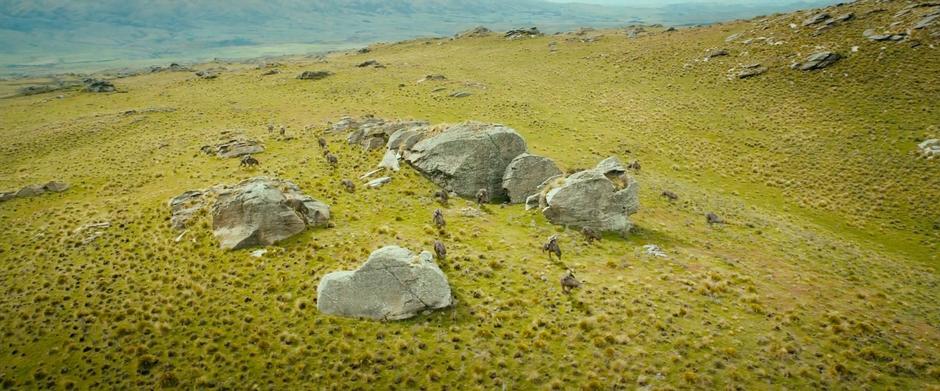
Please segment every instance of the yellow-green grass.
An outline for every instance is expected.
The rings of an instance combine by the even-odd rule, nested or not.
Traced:
[[[860,31],[889,23],[900,4],[877,4],[889,11],[865,16],[875,4],[850,5],[859,18],[817,36],[788,30],[804,16],[774,16],[765,31],[760,19],[629,39],[615,30],[589,44],[564,35],[517,41],[492,38],[418,41],[375,46],[370,54],[335,54],[324,63],[300,59],[285,62],[280,75],[264,76],[251,66],[232,65],[215,80],[201,80],[188,73],[160,73],[115,80],[121,94],[94,94],[70,91],[0,100],[0,188],[12,188],[59,178],[73,185],[68,192],[0,203],[2,294],[0,298],[0,383],[10,387],[153,388],[371,389],[380,388],[635,389],[936,388],[940,382],[939,256],[940,164],[913,156],[916,140],[940,134],[939,54],[925,34],[922,46],[865,42]],[[345,135],[325,133],[327,120],[368,113],[385,118],[420,118],[436,123],[475,120],[503,123],[520,131],[532,152],[552,157],[567,171],[589,167],[608,155],[641,160],[641,203],[634,234],[625,239],[609,235],[595,245],[519,206],[486,205],[484,217],[463,217],[468,201],[454,199],[446,209],[447,231],[439,234],[431,225],[434,186],[407,166],[384,188],[345,193],[338,181],[371,171],[382,155],[345,144]],[[260,174],[294,181],[308,194],[331,205],[335,228],[312,230],[272,247],[263,257],[219,250],[204,214],[177,244],[166,201],[182,191],[238,182]],[[436,238],[448,245],[450,257],[440,263],[458,300],[455,307],[401,322],[384,323],[331,317],[316,312],[315,291],[320,278],[331,271],[357,268],[370,252],[387,243],[427,251]],[[265,142],[259,170],[240,169],[236,161],[206,157],[198,149],[223,130],[237,128]],[[837,50],[848,57],[823,72],[789,70],[790,62],[809,54],[816,45]],[[749,80],[727,80],[730,67],[755,62],[771,67],[769,73]],[[113,224],[100,239],[82,247],[77,227],[105,219]],[[744,31],[746,37],[775,35],[784,45],[724,43],[725,36]],[[562,236],[563,261],[550,261],[539,248],[553,232]],[[585,283],[571,295],[562,294],[558,281],[568,267]],[[331,170],[315,142],[324,135],[341,162]],[[316,82],[294,79],[301,70],[332,70],[336,75]],[[266,130],[268,124],[285,124],[294,140],[282,141]],[[703,215],[712,210],[729,222],[724,227],[708,228]],[[707,48],[729,48],[731,56],[700,62]],[[651,259],[639,247],[657,243],[671,256]],[[430,72],[445,74],[449,81],[414,83]],[[374,57],[388,67],[357,69],[355,64]],[[681,196],[673,205],[658,196],[666,188]],[[446,97],[455,90],[474,93],[462,100]],[[148,108],[175,108],[172,112],[141,112]]]

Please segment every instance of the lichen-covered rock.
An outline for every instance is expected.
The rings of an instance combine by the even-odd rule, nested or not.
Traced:
[[[171,199],[168,204],[171,210],[171,225],[174,229],[181,230],[187,227],[197,212],[203,209],[206,205],[205,192],[197,190],[193,191],[187,191]]]
[[[397,320],[410,318],[424,311],[444,308],[452,305],[453,301],[450,287],[446,277],[433,260],[433,255],[426,251],[416,255],[407,249],[396,246],[387,246],[373,252],[365,263],[354,271],[339,271],[328,274],[321,279],[317,291],[317,306],[319,311],[328,314],[378,320]]]
[[[502,181],[506,168],[514,158],[526,152],[527,146],[522,137],[514,130],[503,125],[474,122],[465,122],[445,129],[438,134],[427,136],[410,148],[405,155],[406,161],[439,186],[450,189],[460,196],[470,198],[474,197],[480,189],[486,189],[489,193],[491,202],[503,201]]]
[[[5,201],[17,198],[33,197],[47,193],[54,192],[56,193],[66,191],[69,187],[68,183],[57,181],[51,181],[45,184],[34,184],[25,186],[19,190],[6,192],[0,192],[0,201]]]
[[[502,181],[502,186],[511,203],[524,203],[529,196],[538,193],[538,187],[548,179],[562,174],[562,172],[557,166],[553,160],[545,157],[525,153],[518,156],[511,161],[505,170]]]
[[[928,139],[918,144],[918,148],[923,156],[929,158],[940,157],[940,139]]]
[[[838,53],[832,52],[825,51],[812,54],[803,63],[799,65],[799,69],[805,71],[825,68],[833,64],[842,58]]]
[[[628,234],[632,226],[629,216],[637,211],[639,207],[637,182],[627,176],[622,164],[615,158],[608,158],[601,162],[596,168],[576,173],[566,178],[546,192],[544,201],[546,205],[542,212],[551,223],[579,228],[588,228],[601,232],[616,232],[624,236]]]
[[[220,190],[212,209],[213,233],[223,249],[239,249],[254,246],[270,245],[302,232],[308,227],[326,226],[330,218],[329,206],[302,193],[298,187],[291,182],[263,177],[256,177],[240,183],[233,187]]]

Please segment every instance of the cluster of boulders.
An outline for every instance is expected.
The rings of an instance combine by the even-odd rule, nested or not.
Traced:
[[[389,121],[369,115],[357,119],[350,117],[343,117],[331,126],[332,132],[350,132],[347,136],[347,142],[351,144],[358,144],[368,151],[383,148],[389,141],[391,136],[397,132],[427,126],[429,122],[417,120],[401,120]]]
[[[529,28],[523,28],[510,30],[505,33],[504,36],[507,40],[513,40],[527,38],[538,37],[543,35],[536,26]]]
[[[262,177],[256,177],[232,186],[219,185],[206,190],[188,191],[170,200],[168,204],[171,210],[171,225],[178,230],[186,229],[192,222],[196,214],[211,204],[211,210],[213,233],[223,249],[236,249],[274,244],[304,231],[309,227],[321,227],[329,225],[330,209],[328,205],[302,193],[298,186],[289,181]]]
[[[208,155],[215,156],[222,158],[235,158],[260,153],[264,151],[264,146],[258,141],[234,131],[223,131],[220,140],[210,145],[205,145],[201,147],[201,151]]]
[[[0,192],[0,201],[5,201],[17,198],[31,197],[49,193],[56,193],[66,191],[70,186],[66,183],[58,181],[52,181],[44,184],[38,184],[28,185],[16,191]]]
[[[387,149],[380,166],[396,171],[400,158],[430,180],[450,193],[469,199],[478,199],[482,191],[487,195],[485,203],[526,203],[530,209],[537,207],[555,224],[595,230],[601,232],[615,232],[625,235],[631,227],[629,216],[638,209],[637,184],[627,175],[624,166],[614,157],[606,159],[593,169],[576,173],[566,178],[552,159],[528,153],[526,141],[514,130],[503,125],[476,122],[431,126],[426,124],[403,126],[400,121],[389,124],[396,124],[397,130],[390,134],[385,145]],[[331,126],[334,131],[349,131],[351,136],[361,134],[363,125],[390,123],[369,116],[358,120],[346,116]],[[357,135],[352,141],[360,140]]]
[[[855,17],[854,13],[850,12],[844,13],[834,17],[825,11],[821,13],[814,14],[804,20],[802,24],[805,27],[815,26],[817,31],[818,32],[832,27],[839,23],[849,21]]]

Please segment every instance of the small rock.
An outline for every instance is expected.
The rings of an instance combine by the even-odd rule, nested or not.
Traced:
[[[379,188],[390,182],[393,179],[390,177],[381,177],[367,182],[366,187],[372,188],[375,189]]]
[[[711,60],[712,58],[724,56],[728,56],[729,54],[728,50],[724,49],[714,49],[708,52],[707,52],[704,58],[705,61]]]
[[[485,37],[491,35],[492,31],[485,27],[481,26],[478,26],[473,28],[459,33],[454,36],[458,39],[465,38],[474,38]]]
[[[449,96],[453,98],[462,98],[471,96],[472,94],[468,92],[464,91],[460,91],[450,94]]]
[[[509,31],[505,33],[504,37],[508,40],[512,40],[525,38],[538,37],[543,35],[538,29],[537,27],[533,27],[526,29],[514,29]]]
[[[400,156],[398,152],[394,150],[387,150],[382,160],[378,166],[380,168],[386,168],[393,171],[399,171],[400,167],[399,162]]]
[[[332,75],[334,73],[327,71],[304,71],[296,78],[303,80],[320,80]]]
[[[830,19],[830,15],[827,13],[820,13],[812,16],[804,20],[802,24],[804,27],[820,23],[826,20]]]
[[[105,80],[93,79],[89,78],[84,80],[83,82],[85,86],[85,91],[99,93],[112,92],[116,91],[115,86],[109,81]]]
[[[760,75],[766,73],[769,69],[766,67],[760,66],[760,64],[756,64],[758,66],[746,67],[740,71],[736,76],[740,79],[744,79]]]
[[[838,53],[832,52],[825,51],[821,52],[818,52],[811,55],[798,68],[805,71],[825,68],[833,64],[842,58]]]
[[[668,258],[668,255],[658,246],[654,244],[649,244],[641,247],[646,255],[657,257]]]

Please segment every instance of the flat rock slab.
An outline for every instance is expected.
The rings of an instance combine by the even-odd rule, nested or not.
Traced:
[[[451,290],[447,278],[433,260],[433,255],[426,251],[416,255],[409,250],[398,246],[387,246],[373,252],[365,263],[354,271],[339,271],[328,274],[321,279],[317,291],[317,307],[320,312],[333,315],[380,320],[398,320],[410,318],[424,311],[444,308],[453,305]]]
[[[0,192],[0,201],[5,201],[17,198],[21,198],[32,197],[48,193],[53,193],[64,192],[70,187],[67,183],[58,181],[51,181],[45,184],[38,184],[28,185],[16,191]]]
[[[260,153],[265,150],[263,145],[258,141],[239,135],[226,138],[215,144],[201,147],[201,151],[207,154],[223,158],[235,158],[247,155]]]

